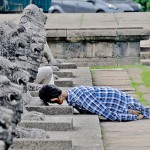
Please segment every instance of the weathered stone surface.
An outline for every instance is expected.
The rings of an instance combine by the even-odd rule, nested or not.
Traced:
[[[58,71],[54,71],[54,75],[55,73],[58,77],[63,78],[73,78],[73,73],[69,71],[71,70],[63,70],[65,69]]]
[[[76,63],[66,63],[68,62],[64,63],[55,65],[61,69],[76,69],[77,67]]]
[[[6,150],[13,142],[13,135],[14,137],[13,132],[12,123],[14,115],[13,111],[11,110],[0,106],[0,149],[2,150]]]
[[[72,150],[72,142],[69,140],[61,140],[57,141],[53,140],[48,140],[40,139],[42,140],[30,139],[21,139],[17,140],[14,140],[13,144],[11,148],[13,150],[18,150],[22,149],[23,150],[28,150],[26,149],[31,150],[35,149],[37,150],[41,150],[42,147],[42,150],[48,150],[46,149],[53,150]]]
[[[16,131],[15,135],[16,133],[16,138],[41,138],[46,139],[44,138],[49,138],[49,136],[45,130],[33,128],[27,128],[19,126],[16,127]]]
[[[29,112],[25,109],[24,108],[24,112],[22,116],[22,120],[33,121],[33,120],[36,121],[44,121],[45,119],[45,115],[42,113],[34,111]]]
[[[0,76],[0,96],[1,100],[0,102],[0,106],[5,107],[12,110],[14,113],[13,119],[13,123],[16,124],[21,120],[21,115],[23,112],[23,101],[21,96],[22,92],[20,87],[17,85],[16,85],[9,80],[6,76]]]
[[[47,30],[47,37],[53,37],[51,38],[56,37],[57,38],[66,37],[66,30],[60,30],[62,29],[58,30]]]
[[[108,58],[110,57],[104,58],[95,58],[91,57],[93,58],[75,58],[63,59],[64,61],[62,62],[67,63],[73,63],[77,65],[79,67],[83,67],[98,66],[115,66],[130,65],[134,65],[139,63],[140,61],[139,57],[130,57],[118,58],[120,57],[116,58]]]
[[[1,70],[0,71],[0,75],[5,75],[13,82],[20,85],[26,86],[29,80],[30,76],[30,75],[27,71],[23,70],[22,66],[18,65],[20,64],[14,63],[10,61],[4,57],[0,56],[0,66]]]
[[[20,126],[28,128],[32,128],[43,129],[47,131],[71,131],[73,128],[73,119],[70,117],[63,117],[63,118],[59,116],[55,117],[50,116],[52,117],[47,117],[45,121],[36,121],[30,120],[32,121],[26,121],[28,120],[24,121],[22,120],[19,124]]]
[[[143,59],[150,59],[150,52],[140,52],[140,58]]]
[[[59,78],[58,80],[54,81],[55,85],[59,87],[72,87],[73,86],[73,82],[71,78]]]
[[[6,145],[5,145],[4,141],[0,140],[0,148],[1,150],[5,150],[6,149]]]
[[[22,60],[22,64],[26,67],[30,73],[32,78],[30,78],[33,82],[36,77],[36,75],[38,71],[38,69],[42,60],[42,52],[44,49],[44,45],[46,42],[46,33],[44,27],[44,23],[45,25],[47,16],[43,13],[42,9],[40,9],[36,6],[32,4],[30,5],[28,5],[24,10],[20,19],[19,25],[23,26],[25,28],[27,36],[28,36],[27,39],[30,44],[27,45],[26,44],[24,49],[28,49],[26,53],[18,54],[20,57],[19,63],[21,63],[21,60],[22,56],[25,56],[25,60]]]
[[[142,59],[140,60],[141,64],[149,66],[150,64],[150,59]]]
[[[48,106],[26,106],[26,109],[29,111],[34,111],[41,112],[46,115],[64,115],[67,114],[65,115],[69,114],[73,114],[73,108],[70,106],[61,106],[55,105],[52,105]]]

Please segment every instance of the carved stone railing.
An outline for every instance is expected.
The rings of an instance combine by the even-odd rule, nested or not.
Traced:
[[[0,128],[5,131],[0,133],[0,140],[2,140],[0,144],[0,148],[8,149],[8,147],[12,144],[12,140],[14,136],[19,137],[31,137],[48,138],[47,134],[44,130],[32,129],[28,129],[17,126],[18,122],[20,122],[23,111],[24,105],[30,103],[29,100],[31,101],[32,98],[28,91],[29,78],[32,82],[35,79],[43,56],[44,46],[46,42],[46,33],[44,27],[46,20],[46,16],[36,5],[30,5],[25,8],[21,18],[19,26],[10,22],[5,22],[0,25],[0,97],[1,101],[0,102],[0,106],[5,107],[9,109],[13,112],[12,121],[10,126],[12,129],[12,133],[8,132],[6,128],[8,122],[5,123],[4,117],[0,118]],[[44,116],[42,113],[34,112],[29,112],[24,109],[24,114],[22,118],[31,120],[44,120]],[[1,108],[0,111],[1,113]]]

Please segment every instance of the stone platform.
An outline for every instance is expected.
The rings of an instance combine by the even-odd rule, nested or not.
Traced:
[[[39,106],[41,103],[39,99],[39,97],[34,97],[35,101],[27,106],[25,107],[29,111],[36,111],[41,112],[45,114],[45,121],[26,121],[22,120],[19,124],[24,127],[31,128],[45,129],[50,137],[47,139],[28,139],[24,138],[20,139],[14,139],[14,143],[12,147],[12,149],[17,149],[15,150],[24,149],[22,150],[29,149],[37,149],[37,150],[41,148],[40,144],[43,145],[42,149],[46,149],[47,148],[51,150],[103,150],[102,138],[101,133],[101,129],[99,123],[99,119],[97,115],[80,115],[76,110],[69,106],[65,103],[61,106],[60,106],[56,104],[52,104],[49,106]],[[90,71],[88,67],[79,67],[77,68],[64,70],[67,72],[71,72],[73,76],[74,77],[70,78],[73,82],[73,86],[84,85],[92,86],[92,83]],[[71,87],[60,87],[62,90],[66,90]],[[34,91],[34,96],[38,96],[38,91]],[[63,72],[63,68],[61,71]]]
[[[149,119],[147,120],[143,120],[124,122],[114,122],[103,120],[102,119],[100,123],[101,125],[101,129],[103,136],[103,146],[104,146],[106,150],[149,150],[150,148],[150,140],[149,125],[150,121]],[[93,85],[97,86],[108,85],[112,87],[117,88],[124,91],[130,95],[131,96],[138,99],[138,96],[136,95],[136,91],[141,92],[143,96],[143,97],[147,102],[146,106],[149,106],[150,102],[150,98],[149,100],[150,94],[150,90],[143,86],[142,83],[141,74],[141,70],[138,68],[132,68],[128,69],[118,69],[110,70],[112,69],[98,70],[93,70],[92,74],[93,81]],[[131,78],[133,82],[135,82],[141,84],[137,89],[134,89],[131,85]]]

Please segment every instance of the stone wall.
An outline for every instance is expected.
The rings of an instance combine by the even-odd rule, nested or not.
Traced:
[[[55,58],[59,59],[63,59],[63,61],[70,62],[75,62],[79,66],[104,65],[108,65],[107,59],[108,60],[110,61],[110,65],[120,65],[121,63],[125,65],[138,63],[139,62],[140,50],[140,41],[149,39],[150,31],[139,27],[140,28],[123,28],[93,29],[67,29],[47,30],[47,40],[51,50]]]

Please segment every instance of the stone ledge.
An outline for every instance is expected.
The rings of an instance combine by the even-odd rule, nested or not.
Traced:
[[[35,121],[22,120],[19,124],[21,126],[27,128],[34,128],[43,129],[47,131],[68,131],[73,129],[73,121],[72,117],[66,117],[68,118],[63,117],[63,119],[61,116],[57,117],[51,117],[53,116],[46,118],[46,120],[44,121],[37,121],[33,120]]]
[[[13,144],[11,147],[12,150],[42,150],[40,149],[45,150],[61,150],[59,149],[63,150],[61,149],[68,150],[72,150],[72,141],[68,140],[51,140],[45,139],[47,140],[41,139],[29,139],[31,138],[27,139],[23,138],[21,139],[14,139]]]
[[[46,115],[68,115],[73,114],[73,107],[69,106],[61,106],[55,105],[57,106],[51,105],[49,106],[26,106],[26,109],[29,111],[34,111],[41,112]]]
[[[59,78],[59,79],[54,81],[54,84],[59,87],[73,87],[73,82],[71,78]]]
[[[59,41],[60,39],[58,38],[65,38],[66,40],[74,42],[86,40],[86,41],[93,40],[101,41],[102,40],[122,40],[130,40],[132,41],[133,39],[140,40],[145,40],[149,39],[150,31],[149,29],[145,29],[141,27],[134,27],[130,28],[126,27],[128,28],[111,28],[87,29],[51,29],[47,29],[47,38],[53,40]]]
[[[54,71],[53,73],[57,75],[58,77],[63,78],[73,78],[73,73],[71,72],[67,69],[66,70]]]

